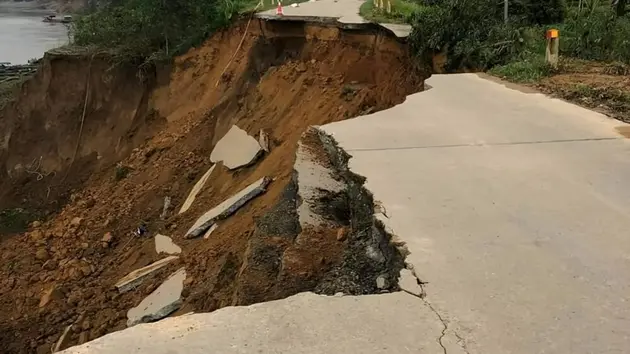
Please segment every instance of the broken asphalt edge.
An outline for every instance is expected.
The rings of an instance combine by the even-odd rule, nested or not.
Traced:
[[[451,326],[447,316],[441,313],[433,304],[428,301],[424,286],[426,283],[417,275],[414,265],[405,261],[403,267],[399,269],[391,288],[392,292],[399,291],[419,299],[436,317],[442,326],[442,330],[436,341],[442,349],[444,354],[451,353],[469,353],[466,347],[465,339]],[[405,241],[398,236],[389,224],[389,218],[380,202],[376,202],[372,193],[365,186],[366,178],[352,171],[348,163],[352,156],[345,151],[333,137],[318,126],[313,126],[308,129],[315,129],[322,144],[335,168],[339,169],[352,176],[360,184],[360,188],[372,198],[374,208],[373,220],[376,227],[380,229],[390,243],[398,252],[404,261],[410,253]]]
[[[391,29],[382,24],[374,22],[369,22],[367,21],[362,23],[356,22],[347,22],[339,21],[342,16],[337,17],[319,16],[293,15],[274,15],[261,13],[257,13],[253,16],[260,20],[271,21],[304,22],[305,24],[330,25],[347,30],[366,30],[383,31],[392,37],[405,42],[408,36],[399,36]]]

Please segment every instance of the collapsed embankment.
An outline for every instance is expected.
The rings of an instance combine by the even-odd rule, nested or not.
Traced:
[[[48,54],[35,77],[24,84],[15,101],[0,112],[0,212],[20,208],[41,218],[27,232],[6,234],[0,239],[0,300],[5,311],[0,315],[0,352],[48,352],[66,328],[70,328],[65,345],[74,345],[126,327],[128,311],[153,291],[174,269],[184,266],[187,274],[179,313],[210,311],[225,306],[272,300],[303,291],[366,293],[378,291],[373,279],[403,266],[372,217],[372,201],[357,178],[343,171],[343,162],[329,153],[316,154],[344,186],[343,191],[322,195],[319,204],[326,223],[305,229],[296,213],[301,203],[299,175],[294,168],[298,141],[310,125],[320,125],[391,107],[423,87],[424,74],[417,69],[404,44],[377,26],[348,31],[331,25],[253,20],[240,23],[211,37],[205,44],[176,59],[173,66],[139,74],[135,67],[113,64],[107,56]],[[249,166],[231,171],[219,164],[189,210],[178,215],[177,211],[193,186],[209,167],[211,150],[234,124],[254,137],[263,129],[269,136],[270,151]],[[223,221],[208,239],[185,240],[183,236],[198,216],[264,176],[274,179],[265,192]],[[183,249],[177,261],[151,276],[133,291],[120,294],[113,285],[128,273],[164,257],[156,253],[152,236],[157,233],[168,235]],[[357,256],[356,247],[370,247],[372,257]],[[149,233],[136,238],[132,232],[144,223]],[[164,198],[170,197],[172,207],[162,218]],[[304,141],[315,141],[313,146],[331,146],[305,136]]]

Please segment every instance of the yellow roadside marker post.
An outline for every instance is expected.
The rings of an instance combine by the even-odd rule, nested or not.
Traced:
[[[546,52],[545,59],[546,57],[546,62],[554,68],[557,68],[559,56],[559,31],[556,29],[549,29],[546,33],[547,43]]]

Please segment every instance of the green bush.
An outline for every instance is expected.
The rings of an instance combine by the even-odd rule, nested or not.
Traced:
[[[413,50],[427,62],[437,53],[445,54],[447,59],[445,70],[450,71],[456,71],[464,69],[483,70],[497,65],[501,65],[530,53],[544,51],[544,29],[540,27],[522,27],[516,24],[504,24],[498,9],[489,13],[488,9],[494,6],[496,2],[489,0],[446,0],[439,5],[429,6],[418,11],[413,18],[413,30],[410,36],[410,42]]]
[[[215,0],[128,0],[118,1],[98,9],[92,13],[78,17],[73,23],[72,32],[75,44],[83,46],[93,45],[102,48],[112,49],[130,56],[146,57],[153,55],[168,57],[182,52],[206,39],[213,32],[219,28],[228,24],[233,14],[250,5],[251,1]]]
[[[571,12],[564,24],[560,25],[560,50],[563,55],[591,60],[612,61],[616,60],[630,64],[630,19],[623,17],[617,17],[612,7],[606,6],[579,13],[575,10]]]

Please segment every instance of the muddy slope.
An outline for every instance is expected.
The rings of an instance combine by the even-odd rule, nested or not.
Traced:
[[[25,207],[53,213],[23,233],[4,235],[0,242],[0,299],[3,312],[0,316],[0,352],[48,352],[65,327],[72,324],[68,344],[76,344],[125,327],[127,310],[140,302],[173,268],[184,265],[189,275],[185,283],[184,305],[178,313],[209,311],[225,306],[277,299],[302,291],[362,293],[375,292],[374,277],[402,265],[380,232],[371,226],[371,197],[361,191],[361,181],[345,173],[330,153],[321,154],[347,186],[346,193],[322,200],[324,205],[333,205],[327,226],[304,230],[296,223],[297,194],[293,167],[298,141],[309,126],[324,124],[391,107],[422,88],[424,76],[413,65],[405,46],[377,28],[349,31],[330,26],[286,22],[276,23],[253,21],[240,23],[211,37],[204,45],[177,59],[171,68],[160,69],[140,81],[132,70],[113,66],[105,58],[49,56],[37,76],[26,85],[16,103],[0,112],[0,163],[3,175],[0,209]],[[169,213],[165,219],[160,218],[164,198],[169,196],[176,211],[196,181],[211,165],[209,158],[212,148],[234,123],[255,137],[262,128],[269,134],[271,150],[253,165],[232,172],[219,165],[191,208],[184,214]],[[184,240],[184,233],[199,215],[263,176],[274,178],[267,192],[224,221],[209,239]],[[119,295],[112,285],[125,274],[159,259],[150,236],[158,232],[171,236],[183,250],[180,260],[130,293]],[[384,262],[353,258],[352,246],[364,242],[380,242],[377,233],[385,242],[378,245],[385,256]],[[149,228],[149,237],[134,238],[130,234],[143,221]],[[114,236],[111,244],[100,242],[106,232]],[[34,174],[32,160],[42,161]],[[48,302],[41,299],[45,291],[52,294]],[[365,215],[354,221],[351,215]]]

